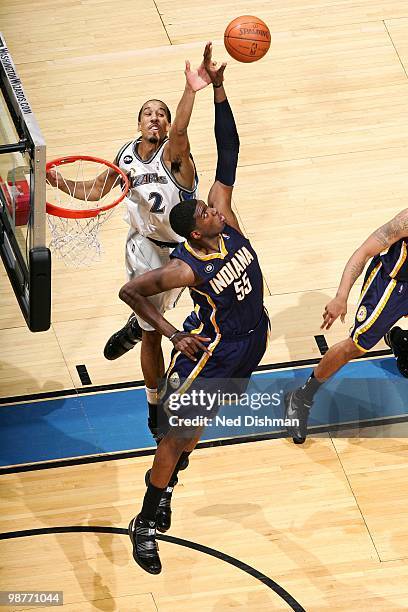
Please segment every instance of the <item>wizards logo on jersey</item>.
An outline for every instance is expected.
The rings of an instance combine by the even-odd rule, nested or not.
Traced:
[[[155,183],[162,184],[167,184],[168,180],[166,176],[160,176],[156,173],[147,173],[141,175],[135,176],[131,176],[132,187],[137,187],[143,185]]]

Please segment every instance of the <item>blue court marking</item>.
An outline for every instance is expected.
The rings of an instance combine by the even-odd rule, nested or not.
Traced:
[[[147,425],[145,392],[143,388],[94,394],[0,406],[0,466],[6,466],[148,448],[154,446]],[[309,425],[321,426],[408,415],[407,381],[398,372],[394,357],[374,360],[366,359],[348,364],[321,389],[317,395]],[[283,418],[282,398],[285,392],[302,384],[313,368],[295,368],[288,370],[256,373],[253,377],[249,391],[252,395],[264,393],[274,394],[277,405],[251,410],[247,407],[234,405],[222,406],[218,416],[236,420],[235,424],[219,425],[214,424],[206,429],[203,440],[237,437],[281,431],[283,426],[262,424],[261,418]]]

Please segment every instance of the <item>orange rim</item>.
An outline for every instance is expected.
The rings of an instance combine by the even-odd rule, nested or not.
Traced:
[[[123,183],[121,195],[114,201],[102,207],[97,208],[79,209],[81,210],[69,209],[46,202],[46,212],[51,215],[66,218],[91,218],[111,209],[120,203],[127,195],[129,188],[129,181],[127,176],[121,169],[111,162],[104,159],[92,156],[82,155],[75,155],[58,158],[50,161],[46,164],[46,173],[53,167],[60,166],[80,160],[89,161],[105,165],[115,171],[121,178]]]

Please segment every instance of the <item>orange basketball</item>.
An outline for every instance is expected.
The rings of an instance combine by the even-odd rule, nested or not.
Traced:
[[[248,63],[256,61],[263,57],[269,49],[271,41],[270,31],[265,23],[257,17],[246,15],[235,18],[230,22],[225,31],[224,38],[224,43],[227,51],[232,57],[238,61]]]

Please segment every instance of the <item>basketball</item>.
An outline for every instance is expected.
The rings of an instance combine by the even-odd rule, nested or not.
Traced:
[[[224,42],[226,50],[232,57],[238,61],[248,63],[256,61],[260,59],[266,54],[270,47],[271,39],[269,28],[262,20],[253,16],[245,15],[236,18],[230,22],[225,31],[224,36]]]

